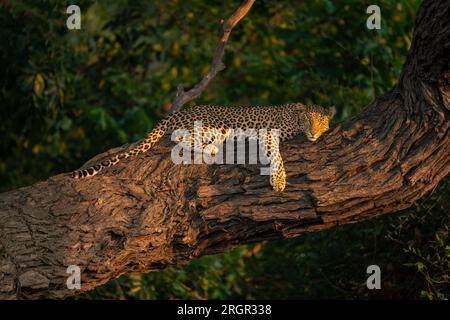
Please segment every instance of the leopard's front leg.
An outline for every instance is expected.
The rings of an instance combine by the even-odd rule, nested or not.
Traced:
[[[267,157],[270,162],[270,183],[274,190],[278,192],[283,192],[285,188],[286,184],[286,174],[283,161],[281,155],[279,151],[279,143],[278,134],[275,132],[269,131],[271,132],[260,134],[261,142]]]
[[[270,182],[274,190],[278,192],[283,192],[285,188],[286,184],[286,174],[283,161],[280,154],[279,151],[275,159],[271,161],[271,171]]]

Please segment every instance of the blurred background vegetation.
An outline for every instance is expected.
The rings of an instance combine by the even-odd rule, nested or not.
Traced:
[[[138,140],[166,113],[178,83],[192,86],[207,72],[223,20],[231,14],[241,1],[177,0],[153,1],[23,1],[1,1],[0,8],[0,66],[0,116],[0,192],[16,188],[77,168],[94,155],[127,142]],[[243,246],[230,253],[203,257],[186,264],[157,273],[124,276],[82,296],[82,298],[136,299],[313,298],[402,298],[447,299],[449,295],[449,245],[450,179],[446,178],[428,195],[408,210],[369,221],[291,240]],[[413,22],[419,4],[418,0],[398,0],[378,1],[382,16],[382,30],[366,30],[367,5],[357,0],[290,0],[286,1],[258,0],[248,15],[234,30],[225,54],[225,69],[195,103],[234,105],[239,104],[281,104],[295,101],[338,106],[336,121],[342,121],[356,114],[376,96],[387,92],[395,85],[412,38]],[[380,265],[382,272],[382,291],[366,289],[366,267],[371,264]],[[81,30],[69,31],[66,27],[66,8],[71,3],[79,5],[82,13]]]

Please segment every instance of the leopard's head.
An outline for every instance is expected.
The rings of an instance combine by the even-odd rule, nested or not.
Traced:
[[[307,120],[304,127],[304,132],[308,140],[312,141],[316,141],[321,135],[329,129],[329,125],[336,112],[336,110],[334,106],[330,108],[324,108],[316,105],[312,105],[307,107],[305,115]]]

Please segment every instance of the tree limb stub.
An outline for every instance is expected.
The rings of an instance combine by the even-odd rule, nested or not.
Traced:
[[[216,75],[226,67],[222,62],[225,48],[232,30],[239,22],[250,10],[255,0],[246,0],[241,5],[227,20],[223,25],[222,37],[216,47],[209,72],[205,75],[201,81],[188,91],[184,91],[183,85],[179,84],[177,88],[177,92],[171,107],[171,111],[177,111],[186,103],[195,99],[200,96],[202,92],[206,89],[209,84]]]
[[[184,262],[201,255],[228,251],[241,244],[271,239],[281,239],[328,229],[339,224],[354,223],[386,213],[406,208],[436,186],[450,171],[450,86],[449,81],[450,1],[424,1],[418,13],[412,46],[397,86],[393,91],[376,99],[356,117],[335,126],[314,144],[299,136],[281,146],[289,184],[282,195],[273,192],[266,176],[259,175],[259,165],[174,165],[170,158],[172,144],[167,137],[151,152],[123,162],[90,179],[73,180],[65,173],[34,185],[0,194],[0,298],[62,298],[84,292],[126,273],[155,271]],[[69,290],[66,286],[68,265],[78,265],[81,269],[81,290]]]

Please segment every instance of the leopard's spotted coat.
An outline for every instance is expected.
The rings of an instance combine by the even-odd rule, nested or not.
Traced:
[[[329,123],[335,113],[335,108],[328,109],[318,106],[307,106],[300,103],[294,103],[281,106],[242,106],[234,107],[201,105],[180,110],[172,114],[158,124],[141,142],[131,149],[86,169],[81,169],[73,172],[72,177],[79,178],[93,176],[103,169],[116,164],[121,160],[143,153],[151,149],[168,130],[182,129],[189,130],[192,138],[202,142],[203,146],[213,146],[226,140],[230,133],[231,129],[239,129],[243,130],[252,129],[267,129],[267,134],[259,137],[274,170],[270,180],[271,184],[276,191],[283,191],[286,183],[286,176],[283,162],[278,147],[278,140],[271,133],[271,129],[278,129],[279,140],[283,141],[291,138],[303,132],[310,141],[316,141],[329,127]],[[195,121],[201,121],[203,130],[197,131],[193,130]],[[212,136],[205,139],[205,134]],[[210,147],[211,153],[216,149]],[[214,134],[210,135],[213,129]]]

